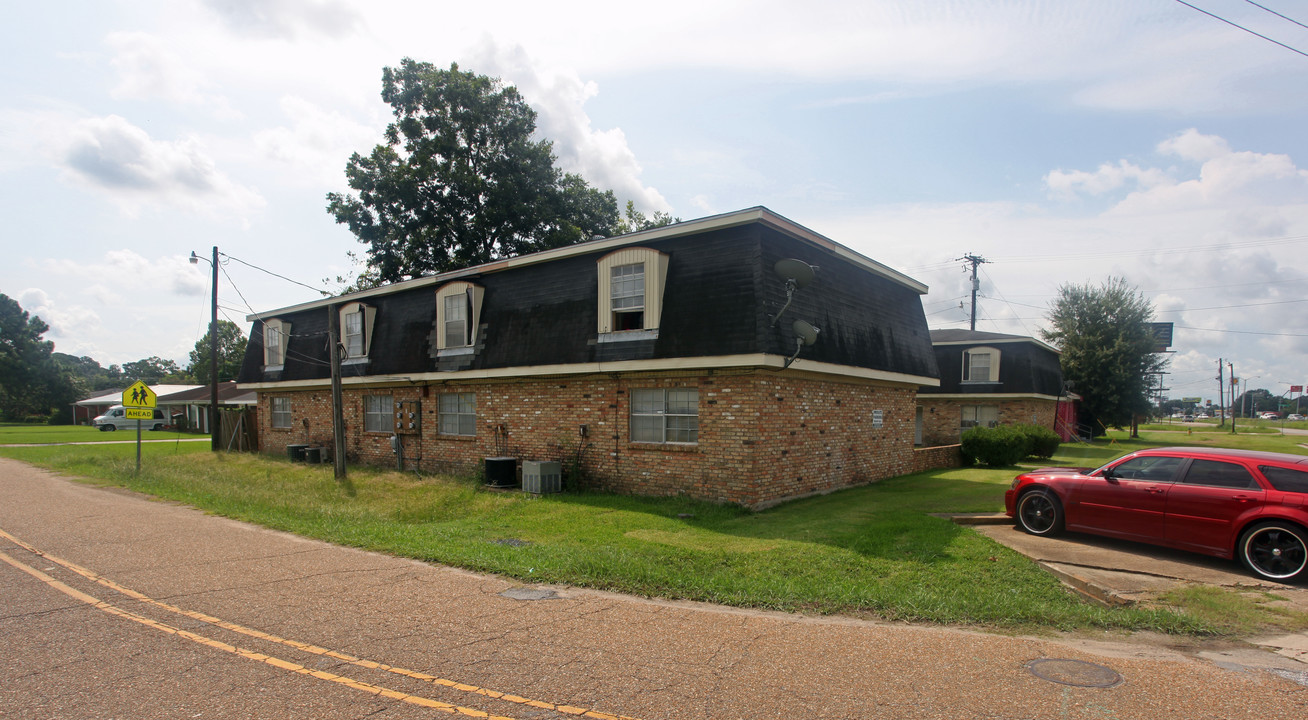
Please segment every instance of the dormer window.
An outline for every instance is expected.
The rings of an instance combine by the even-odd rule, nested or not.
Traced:
[[[999,365],[1000,353],[996,348],[982,347],[968,349],[963,354],[962,373],[962,383],[997,383],[999,375]]]
[[[283,368],[291,329],[291,323],[275,319],[265,321],[264,330],[264,371],[279,371]]]
[[[441,351],[455,351],[476,346],[484,288],[467,282],[452,282],[440,288],[437,292],[437,312],[436,335],[437,349]]]
[[[597,262],[599,278],[598,317],[597,329],[602,341],[611,334],[630,333],[630,337],[656,336],[660,321],[663,290],[666,281],[668,258],[666,254],[647,248],[628,248],[608,254]],[[643,334],[634,331],[648,331]]]
[[[645,263],[637,263],[618,266],[611,268],[611,286],[610,293],[612,317],[612,328],[615,331],[644,329],[645,294]]]
[[[377,310],[373,307],[360,302],[353,302],[341,306],[339,313],[342,346],[345,350],[345,362],[361,363],[367,360],[371,347],[371,337]]]

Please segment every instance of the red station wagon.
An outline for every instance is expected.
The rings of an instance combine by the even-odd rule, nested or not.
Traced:
[[[1019,475],[1005,494],[1006,512],[1022,530],[1037,536],[1052,536],[1064,529],[1165,546],[1229,559],[1236,557],[1258,577],[1287,583],[1304,578],[1308,565],[1308,457],[1279,453],[1221,449],[1172,447],[1134,452],[1091,471],[1084,468],[1046,468]]]

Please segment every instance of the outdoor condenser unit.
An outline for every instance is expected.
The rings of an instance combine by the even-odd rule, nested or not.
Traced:
[[[523,461],[522,485],[523,491],[538,494],[561,492],[562,487],[561,476],[561,466],[559,462],[543,461]]]

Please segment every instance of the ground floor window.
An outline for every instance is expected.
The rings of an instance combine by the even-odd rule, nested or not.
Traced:
[[[631,394],[630,434],[632,442],[669,443],[697,443],[698,419],[698,391],[694,389],[671,388],[667,389],[634,389]]]
[[[961,428],[965,430],[973,427],[995,427],[998,423],[998,405],[963,405],[961,409]]]
[[[476,418],[476,393],[447,393],[439,395],[438,402],[438,415],[439,433],[444,435],[475,436]]]
[[[271,402],[270,422],[272,428],[289,429],[292,425],[291,402],[289,397],[272,397]]]
[[[393,432],[392,416],[393,408],[393,400],[391,395],[365,395],[364,400],[364,432]]]

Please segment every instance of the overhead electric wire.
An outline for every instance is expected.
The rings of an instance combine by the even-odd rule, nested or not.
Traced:
[[[235,257],[222,253],[218,253],[223,257],[233,260],[246,266],[300,286],[318,293],[325,297],[331,297],[332,293],[320,288],[316,288],[289,278],[279,274],[254,265]]]
[[[1298,54],[1308,57],[1308,53],[1259,33],[1213,13],[1198,7],[1183,0],[1174,0],[1179,3],[1227,24],[1275,44]]]
[[[1248,3],[1301,27],[1308,29],[1308,25],[1307,25],[1258,3],[1251,0],[1246,0]]]

